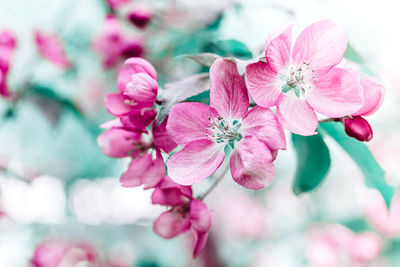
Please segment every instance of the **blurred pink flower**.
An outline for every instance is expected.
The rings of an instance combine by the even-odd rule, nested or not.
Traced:
[[[191,187],[179,185],[175,183],[166,175],[157,187],[152,194],[152,203],[172,207],[167,211],[163,212],[154,222],[154,230],[157,234],[166,239],[172,238],[189,230],[191,230],[194,236],[193,258],[197,257],[204,247],[207,241],[208,233],[212,223],[212,219],[211,212],[203,202],[193,197]]]
[[[312,235],[308,249],[308,257],[312,266],[317,267],[362,267],[369,262],[378,258],[382,248],[382,240],[377,234],[370,232],[355,233],[341,225],[325,225],[327,226],[318,227]]]
[[[113,15],[110,14],[106,17],[102,31],[94,43],[94,50],[98,52],[102,57],[102,61],[104,68],[111,68],[115,66],[125,59],[131,57],[141,57],[144,53],[144,46],[141,40],[137,39],[130,39],[123,36],[120,23],[117,18]]]
[[[366,211],[366,216],[369,222],[379,231],[389,237],[400,236],[400,194],[396,195],[393,199],[389,210],[388,210],[383,198],[378,192],[374,192],[369,196]]]
[[[292,40],[291,25],[283,31],[273,32],[268,38],[265,50],[266,63],[261,61],[247,66],[245,76],[250,95],[257,104],[264,107],[269,107],[277,105],[277,116],[283,127],[294,133],[304,135],[314,135],[318,121],[315,111],[333,118],[339,118],[351,114],[360,109],[363,102],[361,87],[353,73],[345,69],[335,67],[342,59],[347,47],[347,36],[339,26],[328,20],[324,20],[308,26],[298,37],[292,51],[291,46]]]
[[[52,63],[64,69],[67,69],[71,67],[71,63],[69,61],[63,44],[61,40],[57,34],[48,34],[38,30],[34,32],[34,37],[37,48],[39,52],[44,58],[48,60]]]
[[[148,10],[139,8],[130,12],[127,17],[130,22],[139,28],[145,28],[151,20],[152,16],[152,15]]]
[[[106,0],[106,2],[109,7],[112,11],[114,11],[121,6],[129,2],[131,0]]]
[[[245,84],[238,72],[234,62],[224,59],[218,59],[212,66],[210,70],[211,87],[210,92],[210,106],[200,103],[178,103],[171,109],[167,126],[168,133],[177,144],[184,147],[182,150],[172,155],[167,162],[169,176],[176,182],[183,185],[189,185],[202,181],[214,173],[224,161],[225,155],[224,151],[225,147],[234,147],[230,160],[231,172],[233,179],[242,186],[255,190],[262,189],[271,183],[274,177],[275,171],[273,163],[277,155],[276,150],[285,148],[286,144],[283,129],[272,111],[258,106],[248,111],[249,100]]]
[[[4,31],[0,32],[0,95],[4,97],[9,97],[11,94],[8,87],[7,82],[7,78],[10,67],[12,56],[14,51],[16,47],[17,41],[15,35],[10,31]]]
[[[49,241],[43,242],[36,247],[34,254],[31,260],[32,266],[37,267],[48,267],[75,266],[79,264],[88,263],[94,264],[99,263],[97,253],[94,248],[87,244],[61,240],[57,240],[53,241]]]

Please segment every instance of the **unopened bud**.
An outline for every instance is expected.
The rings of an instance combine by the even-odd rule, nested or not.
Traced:
[[[145,28],[148,24],[150,21],[152,16],[151,13],[143,9],[137,9],[128,14],[128,18],[130,22],[139,28]]]
[[[345,118],[343,122],[344,124],[345,130],[348,136],[352,137],[360,141],[370,141],[373,137],[373,131],[370,125],[367,120],[360,116],[355,116],[351,118]]]

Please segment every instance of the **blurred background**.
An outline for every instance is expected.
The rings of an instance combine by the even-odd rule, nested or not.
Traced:
[[[95,140],[101,132],[100,124],[110,119],[103,105],[104,94],[116,91],[116,75],[124,59],[131,56],[142,56],[154,64],[159,74],[160,85],[200,72],[202,67],[178,55],[205,52],[248,59],[261,55],[269,32],[288,23],[294,23],[294,37],[310,24],[322,19],[330,19],[342,26],[348,34],[353,56],[365,72],[378,76],[387,89],[382,108],[368,119],[374,130],[374,138],[368,145],[386,172],[387,182],[398,187],[400,183],[400,109],[400,66],[399,1],[387,0],[291,0],[201,0],[107,0],[0,0],[0,32],[7,31],[15,35],[16,43],[10,62],[9,71],[0,73],[0,80],[7,78],[7,86],[13,98],[0,98],[0,267],[31,266],[34,256],[47,251],[64,257],[63,266],[169,266],[267,266],[276,267],[323,266],[400,266],[400,203],[392,206],[391,217],[383,222],[375,219],[384,213],[385,206],[380,196],[364,185],[360,171],[349,157],[333,140],[327,139],[332,161],[330,173],[321,187],[310,193],[295,197],[291,190],[296,163],[296,156],[291,143],[286,151],[280,152],[276,162],[277,169],[275,183],[266,190],[254,192],[241,188],[230,179],[225,179],[205,201],[214,214],[209,243],[206,247],[207,261],[204,256],[193,262],[185,235],[169,240],[163,240],[152,231],[152,222],[164,208],[151,205],[150,192],[137,188],[122,188],[118,178],[129,162],[121,159],[112,159],[103,155]],[[323,242],[338,244],[343,241],[331,241],[333,236],[352,240],[338,260],[338,265],[318,265],[321,257],[326,258]],[[128,42],[114,63],[106,58],[116,51],[104,45],[104,39],[110,31],[115,31]],[[64,58],[46,58],[40,48],[40,35],[51,36],[51,42],[61,42]],[[358,265],[352,265],[350,258],[361,253],[347,252],[358,243],[358,249],[366,253]],[[134,21],[129,14],[140,9],[147,19]],[[116,20],[111,23],[106,18],[111,12]],[[0,50],[0,61],[5,53]]]

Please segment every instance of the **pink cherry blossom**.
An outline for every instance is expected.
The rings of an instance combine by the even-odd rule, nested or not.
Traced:
[[[134,130],[142,130],[153,121],[156,115],[156,111],[153,107],[158,91],[157,74],[153,66],[143,58],[130,58],[125,63],[123,67],[119,73],[117,83],[118,93],[111,93],[106,96],[105,101],[105,108],[114,116],[119,117],[122,124],[127,128]]]
[[[148,134],[128,129],[117,119],[108,122],[102,125],[103,128],[111,128],[98,137],[97,142],[105,155],[116,158],[130,157],[132,158],[127,171],[123,173],[120,179],[122,186],[129,187],[144,185],[144,189],[154,188],[165,174],[165,167],[163,158],[160,151],[162,150],[168,153],[177,146],[169,137],[166,131],[166,125],[168,117],[158,127],[154,121],[152,129],[152,133]]]
[[[379,83],[377,79],[373,77],[366,77],[361,79],[360,83],[363,89],[364,102],[360,109],[356,112],[349,116],[344,117],[342,121],[344,125],[346,133],[350,136],[355,138],[360,141],[370,141],[373,137],[373,131],[368,121],[362,116],[368,116],[373,114],[380,106],[383,100],[384,96],[384,89],[383,85]]]
[[[152,16],[152,15],[148,10],[139,8],[130,12],[127,17],[130,22],[139,28],[145,28],[151,20]]]
[[[94,43],[94,50],[98,52],[102,57],[103,68],[111,68],[115,66],[125,59],[131,57],[141,57],[144,53],[144,47],[142,41],[138,39],[130,39],[123,36],[121,27],[120,23],[117,18],[113,15],[108,15],[105,20],[104,25],[102,31]]]
[[[368,232],[354,233],[342,225],[328,225],[320,229],[316,230],[312,235],[308,250],[308,257],[312,266],[319,267],[361,267],[374,260],[378,259],[380,253],[382,248],[382,240],[376,233]]]
[[[389,211],[382,197],[378,192],[374,192],[369,196],[369,200],[367,204],[366,211],[366,216],[368,221],[378,230],[382,233],[389,237],[400,236],[400,195],[395,196],[392,201],[391,206]]]
[[[4,97],[9,97],[11,94],[8,88],[7,82],[7,78],[11,63],[12,56],[16,47],[16,45],[17,41],[15,36],[12,32],[8,31],[3,31],[1,32],[0,33],[0,95]]]
[[[69,241],[59,240],[49,241],[43,242],[36,247],[34,254],[31,260],[32,267],[43,267],[66,266],[75,266],[84,262],[94,264],[99,263],[97,254],[95,250],[90,245],[82,243],[77,243]]]
[[[56,65],[64,69],[67,69],[71,67],[71,63],[69,61],[62,42],[57,34],[48,34],[41,31],[37,30],[34,34],[35,43],[39,52],[43,57],[51,62]]]
[[[154,223],[154,230],[157,234],[166,239],[172,238],[189,230],[191,230],[194,236],[193,258],[197,257],[204,247],[207,241],[208,236],[208,232],[211,226],[212,221],[211,212],[204,203],[200,200],[193,198],[191,187],[179,185],[175,183],[166,175],[152,194],[152,203],[171,207],[168,211],[163,212],[156,220]]]
[[[242,77],[238,73],[235,62],[224,59],[217,59],[210,69],[211,86],[210,91],[210,106],[203,104],[190,102],[176,104],[170,111],[167,129],[171,137],[176,143],[184,148],[171,156],[167,162],[169,176],[178,184],[189,185],[202,181],[214,173],[224,161],[225,156],[224,148],[234,148],[230,159],[231,173],[234,180],[243,186],[255,190],[262,189],[272,182],[275,171],[273,163],[278,149],[285,149],[286,144],[283,129],[274,114],[270,109],[257,106],[248,111],[249,101],[246,87]]]
[[[345,69],[335,67],[342,59],[347,46],[347,36],[339,26],[327,20],[313,23],[298,36],[292,51],[292,35],[290,26],[283,31],[271,34],[266,42],[265,55],[267,63],[261,61],[247,66],[245,76],[250,95],[257,104],[263,107],[277,106],[277,116],[283,127],[294,133],[304,135],[314,135],[318,120],[315,112],[334,118],[339,118],[357,112],[363,103],[362,89],[353,73]]]

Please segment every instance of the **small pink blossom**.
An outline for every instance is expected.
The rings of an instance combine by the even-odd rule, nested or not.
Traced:
[[[108,15],[105,20],[102,32],[94,43],[94,48],[102,57],[102,61],[104,68],[111,68],[115,66],[125,59],[131,57],[141,57],[144,53],[144,46],[141,40],[137,39],[130,39],[123,36],[121,27],[120,23],[117,18],[113,15]]]
[[[106,2],[109,7],[112,11],[114,11],[118,8],[129,2],[131,0],[106,0]]]
[[[400,195],[395,196],[392,201],[390,208],[390,210],[388,210],[383,198],[378,192],[374,192],[369,196],[369,200],[367,204],[366,211],[366,216],[369,222],[379,231],[389,237],[400,236]]]
[[[267,41],[265,51],[266,63],[261,61],[247,66],[245,76],[250,95],[257,104],[263,107],[277,106],[277,116],[283,127],[294,133],[304,135],[313,135],[318,124],[318,120],[315,112],[334,118],[339,118],[357,112],[363,103],[362,89],[352,72],[335,66],[340,63],[347,47],[347,36],[339,26],[328,20],[324,20],[313,24],[306,28],[298,37],[292,51],[291,47],[292,41],[291,25],[283,31],[271,34]]]
[[[130,12],[127,17],[130,22],[139,28],[145,28],[151,20],[152,16],[152,14],[148,11],[145,9],[138,8]]]
[[[210,106],[200,103],[189,102],[176,104],[170,111],[167,129],[171,137],[176,143],[184,148],[171,156],[167,162],[169,176],[176,182],[183,185],[189,185],[202,181],[214,173],[224,161],[225,156],[224,148],[234,148],[230,160],[231,173],[234,180],[243,186],[255,190],[262,189],[272,182],[275,172],[273,162],[276,157],[278,149],[285,149],[286,144],[283,129],[274,114],[270,109],[257,106],[248,111],[249,101],[246,87],[242,78],[237,71],[236,64],[226,59],[217,59],[210,69],[211,86],[210,91]]]
[[[191,187],[179,185],[175,183],[166,175],[157,187],[152,194],[152,203],[171,207],[168,211],[163,212],[154,222],[154,230],[157,234],[166,239],[172,238],[189,230],[191,230],[194,236],[193,258],[197,257],[204,247],[207,241],[208,233],[212,223],[212,219],[211,212],[204,203],[200,200],[193,198]]]
[[[11,63],[13,53],[16,47],[17,41],[15,36],[12,32],[8,31],[2,31],[0,34],[0,95],[4,97],[9,97],[11,94],[8,87],[7,82],[7,78]]]
[[[67,266],[76,266],[77,264],[88,263],[94,264],[99,263],[97,254],[95,250],[89,245],[82,243],[77,243],[69,241],[47,241],[38,245],[35,250],[32,258],[31,263],[33,267],[44,267]]]
[[[48,34],[38,30],[34,32],[34,37],[37,48],[39,52],[43,57],[51,62],[56,65],[64,69],[68,69],[71,67],[71,63],[69,61],[63,44],[61,40],[57,34]]]
[[[350,116],[347,116],[342,119],[345,129],[346,133],[350,136],[355,138],[360,141],[370,141],[373,137],[373,131],[370,125],[367,120],[362,117],[371,115],[377,111],[381,104],[383,100],[384,96],[384,87],[376,78],[372,77],[366,77],[361,79],[360,83],[363,89],[364,102],[360,109],[354,113]]]
[[[370,232],[354,233],[342,225],[329,225],[317,230],[312,234],[311,240],[308,249],[308,257],[312,266],[319,267],[361,267],[374,260],[378,259],[382,248],[382,240],[377,234]]]
[[[117,85],[119,92],[108,94],[105,99],[105,106],[109,113],[116,117],[120,118],[121,123],[127,128],[134,130],[142,130],[153,121],[156,115],[156,111],[153,107],[158,91],[157,74],[153,66],[145,60],[141,58],[130,58],[125,63],[118,76]]]

